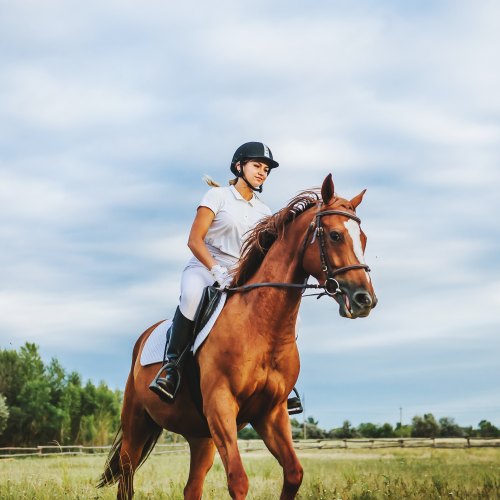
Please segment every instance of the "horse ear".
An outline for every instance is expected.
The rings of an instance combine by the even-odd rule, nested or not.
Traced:
[[[351,204],[353,205],[354,209],[356,209],[362,201],[364,195],[366,191],[366,189],[364,189],[361,193],[356,196],[351,200]]]
[[[321,190],[321,194],[324,204],[327,205],[331,202],[334,197],[334,184],[332,178],[332,174],[330,173],[324,180]]]

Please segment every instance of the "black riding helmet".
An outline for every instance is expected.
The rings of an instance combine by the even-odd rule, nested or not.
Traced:
[[[268,146],[260,142],[248,142],[238,147],[233,156],[231,163],[230,169],[233,174],[238,177],[241,175],[236,168],[236,163],[248,160],[254,160],[261,161],[270,167],[270,169],[279,167],[279,163],[274,160],[272,153]]]

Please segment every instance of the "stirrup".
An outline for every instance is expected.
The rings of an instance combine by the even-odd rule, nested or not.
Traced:
[[[287,406],[288,414],[291,415],[299,414],[303,412],[304,411],[302,405],[298,392],[294,386],[293,391],[295,395],[297,396],[288,398],[287,402]]]
[[[150,384],[149,389],[160,397],[164,402],[171,403],[174,401],[179,389],[181,381],[181,371],[178,367],[177,363],[173,362],[168,362],[162,366]],[[168,368],[174,368],[177,373],[177,383],[175,388],[172,394],[166,390],[160,385],[158,383],[159,378],[160,380],[162,373]]]

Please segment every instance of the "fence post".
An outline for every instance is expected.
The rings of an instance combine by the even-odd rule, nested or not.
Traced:
[[[401,448],[404,448],[404,439],[400,439],[399,442]]]
[[[471,446],[470,439],[469,435],[466,439],[467,439],[467,447],[470,448]]]
[[[345,449],[347,449],[348,445],[347,447],[347,440],[345,439],[343,440]]]

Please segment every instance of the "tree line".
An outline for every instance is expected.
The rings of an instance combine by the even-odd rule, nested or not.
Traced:
[[[0,446],[32,446],[52,443],[91,445],[106,445],[110,443],[118,427],[122,398],[121,391],[113,391],[103,381],[96,385],[89,381],[83,383],[80,375],[75,372],[66,372],[57,359],[53,358],[48,364],[43,363],[36,344],[27,343],[18,350],[0,350]]]
[[[457,437],[500,438],[500,430],[490,422],[486,420],[481,420],[476,428],[459,426],[452,417],[444,417],[437,420],[431,412],[422,416],[418,415],[413,417],[411,425],[403,425],[399,423],[394,426],[389,423],[380,424],[362,423],[355,427],[348,420],[344,421],[342,426],[328,430],[323,429],[319,426],[319,422],[310,416],[302,423],[295,418],[291,419],[292,432],[294,439],[300,439],[306,437],[310,439],[344,439],[367,438],[371,439],[382,438],[404,438],[411,437],[422,438]],[[249,439],[258,438],[256,431],[249,426],[239,432],[242,439]]]
[[[75,372],[67,372],[54,357],[48,364],[44,363],[35,344],[27,343],[18,350],[0,350],[0,446],[30,446],[54,443],[76,445],[90,445],[97,446],[110,444],[119,425],[123,393],[118,390],[111,390],[103,381],[96,385],[89,381],[84,384],[79,374]],[[437,419],[430,413],[422,416],[414,416],[410,425],[361,423],[356,427],[346,420],[341,427],[326,430],[321,428],[318,421],[309,416],[303,423],[293,417],[290,421],[294,438],[326,439],[421,437],[500,437],[500,430],[487,420],[481,420],[476,428],[459,426],[451,416]],[[249,426],[239,432],[240,439],[258,438],[256,431]],[[175,440],[175,436],[166,433],[162,440]]]

